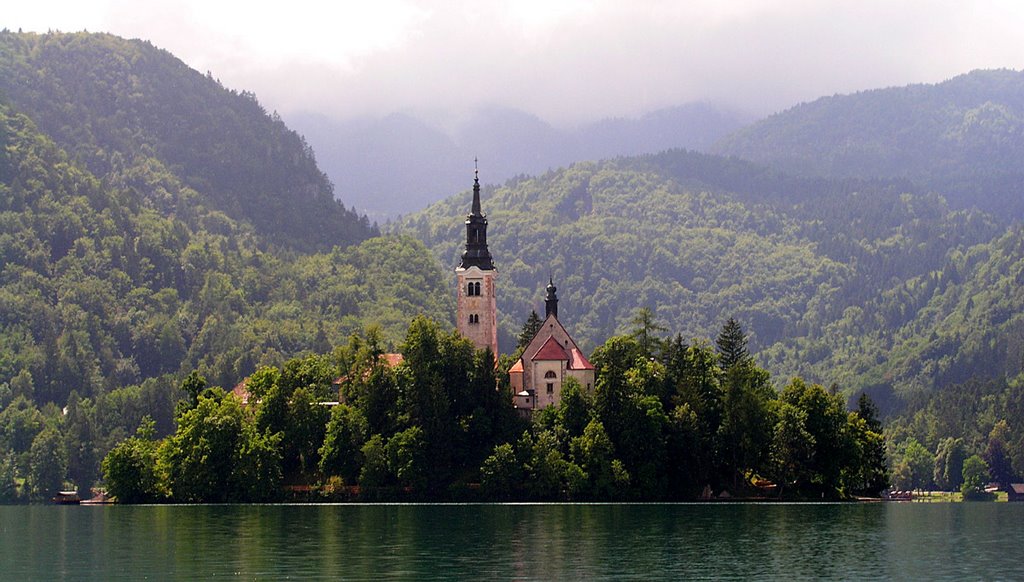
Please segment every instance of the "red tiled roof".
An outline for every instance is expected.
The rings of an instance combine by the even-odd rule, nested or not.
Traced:
[[[521,358],[509,369],[509,373],[524,373],[524,367]]]
[[[593,370],[595,368],[588,360],[579,349],[575,347],[571,349],[570,354],[568,369],[577,370]]]
[[[534,360],[570,360],[565,350],[554,337],[549,337],[547,341],[541,346],[531,359]]]

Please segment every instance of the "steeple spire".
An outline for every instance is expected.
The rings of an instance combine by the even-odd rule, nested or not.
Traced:
[[[474,159],[475,166],[472,204],[470,213],[467,217],[465,222],[467,230],[466,246],[462,256],[460,268],[469,268],[474,266],[482,270],[491,270],[495,268],[487,246],[486,234],[487,228],[487,220],[481,209],[478,161]]]
[[[546,313],[545,318],[553,316],[557,319],[558,315],[558,299],[556,293],[557,289],[553,282],[553,277],[549,276],[549,284],[546,289],[545,308]]]
[[[478,170],[478,158],[474,158],[474,167],[475,165],[474,175],[473,198],[471,212],[471,216],[482,216],[481,210],[480,199],[479,168]]]

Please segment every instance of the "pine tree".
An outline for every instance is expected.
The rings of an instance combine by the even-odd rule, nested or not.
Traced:
[[[656,323],[653,311],[647,307],[643,307],[638,309],[635,316],[631,319],[631,323],[635,326],[631,334],[638,342],[645,356],[650,357],[654,355],[655,348],[659,347],[663,347],[664,343],[655,335],[659,332],[666,331],[666,328]]]
[[[523,326],[520,334],[518,338],[517,349],[521,350],[525,348],[541,329],[543,323],[535,310],[531,310],[531,313]]]
[[[747,338],[741,326],[734,318],[730,317],[722,329],[716,341],[716,345],[719,356],[719,363],[722,370],[727,371],[737,365],[750,363],[751,358],[747,349]]]

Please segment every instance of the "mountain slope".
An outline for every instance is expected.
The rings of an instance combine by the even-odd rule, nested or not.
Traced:
[[[1005,70],[976,71],[933,85],[913,85],[822,98],[795,107],[740,130],[718,142],[711,151],[743,158],[796,174],[843,177],[899,177],[912,179],[945,195],[954,207],[976,207],[1001,215],[1024,218],[1024,174],[1019,165],[1024,156],[1024,72]]]
[[[612,334],[628,332],[635,309],[649,306],[666,327],[687,337],[714,337],[725,319],[735,315],[751,333],[751,345],[780,379],[796,372],[819,382],[839,381],[846,390],[866,387],[867,372],[846,373],[834,356],[846,342],[869,341],[871,355],[893,348],[889,335],[914,317],[929,299],[900,293],[904,286],[943,270],[951,256],[992,240],[1001,229],[979,212],[951,212],[939,196],[915,192],[912,185],[900,182],[792,178],[745,162],[677,150],[651,156],[576,165],[534,178],[522,178],[499,188],[485,188],[483,206],[490,222],[491,251],[499,268],[499,312],[505,351],[531,308],[538,309],[548,275],[553,273],[563,305],[560,311],[578,341],[589,350]],[[397,228],[425,240],[443,262],[454,266],[462,242],[461,217],[469,206],[469,192],[453,197],[403,221]],[[860,321],[853,314],[877,303],[895,312],[887,319]],[[851,320],[862,328],[837,328],[837,324]]]
[[[139,200],[135,189],[111,187],[76,165],[26,118],[0,106],[0,141],[2,145],[0,193],[0,384],[28,372],[38,401],[64,402],[70,389],[87,396],[195,366],[216,382],[228,386],[263,362],[273,362],[308,349],[326,350],[370,322],[383,323],[385,340],[396,342],[413,315],[425,312],[443,320],[452,312],[445,282],[422,245],[410,239],[375,239],[327,254],[281,257],[259,250],[259,241],[251,229],[199,204],[186,203],[180,216],[165,217]],[[136,174],[137,181],[153,184],[176,201],[195,197],[154,161],[149,172]],[[396,281],[394,286],[376,284],[383,280]]]
[[[101,34],[24,34],[0,32],[0,98],[35,120],[39,128],[98,177],[121,170],[141,155],[158,159],[209,206],[235,219],[249,221],[265,239],[293,248],[329,250],[333,245],[347,246],[376,234],[368,222],[334,200],[332,185],[317,166],[310,147],[275,116],[268,116],[252,94],[229,91],[211,77],[196,72],[171,55],[145,42]]]
[[[742,117],[700,102],[657,111],[636,119],[607,119],[575,128],[559,129],[525,112],[495,107],[477,109],[449,133],[408,115],[393,114],[377,120],[332,121],[321,115],[299,114],[289,116],[289,122],[309,140],[326,172],[331,176],[343,196],[361,210],[381,219],[419,210],[463,186],[469,164],[477,157],[492,180],[499,181],[519,175],[534,174],[579,161],[655,152],[671,148],[704,148],[742,124]]]

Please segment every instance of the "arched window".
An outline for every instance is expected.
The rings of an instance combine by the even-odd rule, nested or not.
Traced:
[[[549,379],[558,377],[554,371],[549,371],[545,373],[545,379]]]
[[[481,295],[481,285],[479,282],[475,282],[477,283],[474,283],[474,293],[477,297]]]
[[[468,296],[472,296],[473,292],[474,286],[472,282],[467,283],[467,288],[466,295]]]

